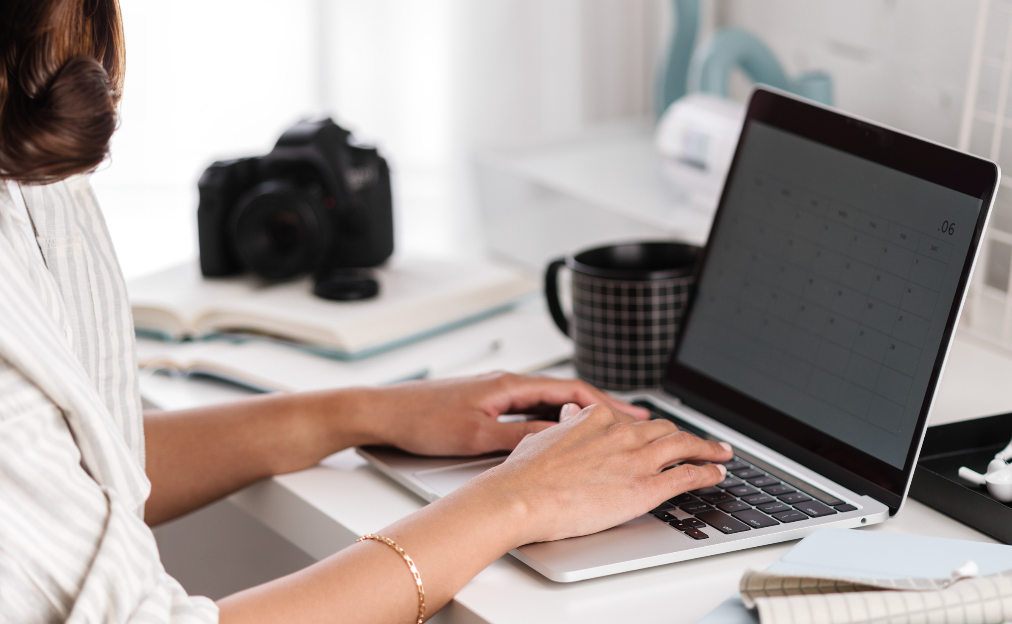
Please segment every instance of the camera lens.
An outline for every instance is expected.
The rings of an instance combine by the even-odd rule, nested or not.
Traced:
[[[315,270],[319,265],[329,244],[329,238],[333,229],[327,222],[319,192],[282,180],[269,180],[258,185],[241,197],[235,206],[231,221],[232,240],[239,257],[250,270],[264,278],[272,280],[286,279]]]

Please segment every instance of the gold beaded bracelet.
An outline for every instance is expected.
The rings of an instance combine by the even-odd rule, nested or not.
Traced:
[[[384,536],[373,534],[368,534],[357,539],[356,543],[368,540],[374,540],[385,544],[397,552],[403,559],[407,565],[414,579],[418,593],[418,611],[417,624],[423,624],[425,609],[425,596],[422,581],[416,565],[408,554],[392,540]]]

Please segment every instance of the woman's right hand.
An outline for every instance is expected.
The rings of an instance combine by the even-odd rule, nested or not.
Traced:
[[[525,544],[598,532],[644,514],[665,500],[688,490],[717,484],[725,477],[724,465],[695,463],[728,461],[733,456],[730,447],[682,432],[666,420],[643,421],[600,403],[582,410],[574,404],[566,404],[559,424],[524,438],[504,463],[483,473],[453,493],[378,531],[410,555],[423,582],[426,614],[440,609],[473,577],[507,551]],[[348,622],[407,621],[418,613],[418,586],[399,554],[383,543],[368,539],[304,570],[220,601],[222,622],[324,621],[339,612]]]
[[[503,464],[482,474],[458,492],[462,496],[489,494],[499,499],[512,501],[522,521],[516,523],[515,547],[528,543],[554,540],[601,531],[646,513],[667,499],[687,491],[717,484],[725,478],[726,468],[719,463],[732,460],[731,447],[725,443],[712,442],[679,430],[668,420],[641,421],[601,404],[581,409],[573,403],[563,407],[560,424],[524,439]],[[663,469],[674,464],[682,464],[668,470]]]

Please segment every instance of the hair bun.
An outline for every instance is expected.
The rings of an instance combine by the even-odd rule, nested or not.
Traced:
[[[8,81],[7,101],[0,104],[0,174],[5,177],[26,181],[42,182],[60,179],[95,168],[108,152],[109,141],[116,127],[116,95],[110,85],[110,79],[102,64],[91,56],[81,55],[68,59],[37,92],[36,97],[30,97],[24,87],[15,80]]]

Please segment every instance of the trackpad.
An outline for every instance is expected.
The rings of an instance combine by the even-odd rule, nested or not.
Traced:
[[[429,486],[438,496],[442,497],[454,491],[468,481],[490,468],[502,463],[507,457],[499,457],[448,467],[413,473],[415,478]]]

